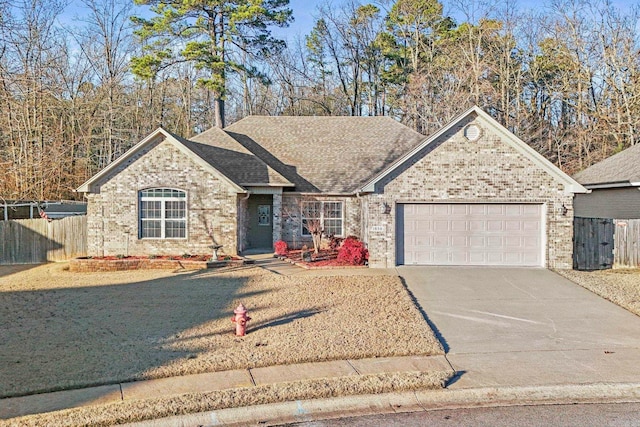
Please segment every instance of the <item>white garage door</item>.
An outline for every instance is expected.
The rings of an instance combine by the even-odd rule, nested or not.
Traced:
[[[398,233],[397,252],[398,264],[435,265],[483,265],[506,266],[543,266],[543,228],[542,205],[538,204],[399,204],[397,214]]]

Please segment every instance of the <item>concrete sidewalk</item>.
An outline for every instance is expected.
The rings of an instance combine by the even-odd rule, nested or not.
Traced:
[[[244,387],[253,387],[278,383],[383,373],[426,371],[453,371],[444,356],[410,356],[406,357],[378,358],[334,361],[275,366],[250,369],[217,372],[132,382],[39,394],[20,397],[0,399],[0,420],[32,414],[124,401],[169,397],[187,393],[202,393]]]

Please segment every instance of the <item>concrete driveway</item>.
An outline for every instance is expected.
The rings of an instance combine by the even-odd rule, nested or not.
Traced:
[[[402,266],[397,270],[439,334],[447,352],[447,358],[460,376],[449,388],[601,383],[640,382],[640,318],[560,276],[546,269]]]

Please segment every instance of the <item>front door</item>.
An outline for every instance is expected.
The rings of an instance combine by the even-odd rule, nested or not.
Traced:
[[[273,246],[272,196],[270,195],[251,195],[249,199],[248,206],[249,215],[248,244],[248,249],[267,249],[271,250]]]

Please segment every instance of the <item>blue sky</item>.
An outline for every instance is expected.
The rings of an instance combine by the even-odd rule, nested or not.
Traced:
[[[298,35],[303,36],[309,33],[314,23],[314,15],[317,15],[317,6],[328,2],[336,5],[340,5],[349,0],[290,0],[290,7],[293,11],[294,21],[289,28],[283,29],[275,28],[272,30],[275,36],[285,39],[292,40]],[[72,25],[76,19],[86,13],[78,3],[80,3],[72,0],[72,4],[68,7],[60,18],[60,22],[64,25]],[[552,2],[552,0],[515,0],[523,10],[532,10],[541,9]],[[613,0],[614,4],[623,9],[627,9],[633,5],[640,5],[640,0]],[[441,0],[445,8],[445,14],[452,15],[458,21],[463,21],[465,18],[446,9],[449,2],[446,0]],[[377,4],[381,1],[373,0],[359,0],[363,3],[372,3]],[[134,13],[141,13],[141,8],[134,8]],[[389,0],[388,5],[393,2]],[[468,2],[473,4],[473,0]]]
[[[290,6],[292,9],[295,20],[287,30],[275,29],[273,33],[283,38],[291,39],[298,35],[305,35],[312,29],[318,5],[325,4],[327,0],[290,0]],[[551,4],[552,0],[516,0],[516,3],[520,6],[523,11],[537,9],[542,10],[546,6],[542,6]],[[640,0],[613,0],[613,4],[623,9],[627,9],[634,5],[640,6]],[[445,9],[445,13],[452,13],[447,8],[448,0],[440,0],[444,5]],[[339,5],[343,3],[343,0],[331,0],[332,4]],[[361,0],[362,3],[379,3],[375,0]],[[465,18],[453,14],[455,19],[460,21]]]

